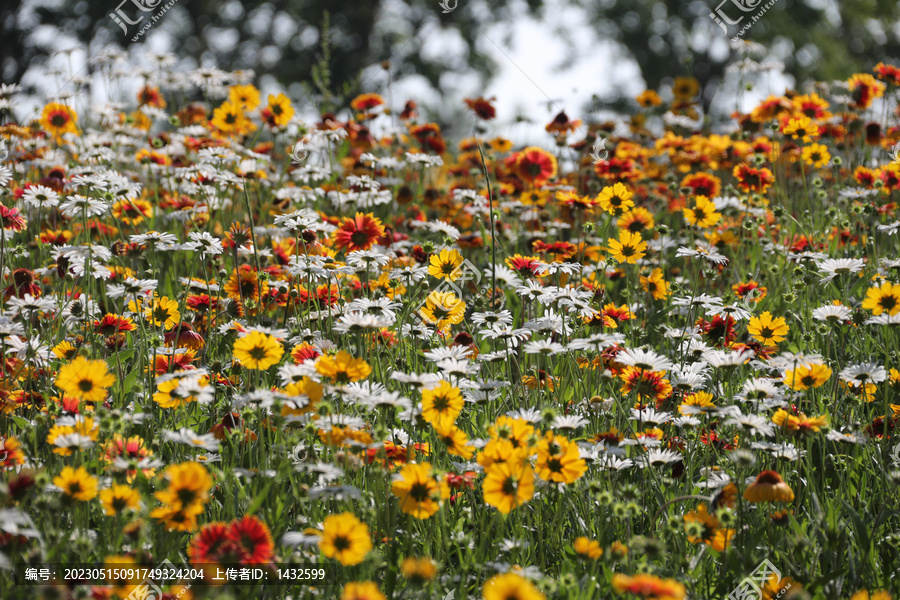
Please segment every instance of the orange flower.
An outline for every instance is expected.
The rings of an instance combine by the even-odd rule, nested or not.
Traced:
[[[619,594],[628,593],[643,598],[661,600],[681,600],[685,597],[686,589],[684,585],[673,579],[665,579],[649,574],[640,574],[632,576],[617,573],[612,576],[612,585],[615,592]]]
[[[371,93],[366,93],[358,96],[351,101],[351,109],[362,112],[367,112],[375,108],[384,104],[384,99],[379,94]]]
[[[166,108],[166,103],[162,96],[158,87],[146,85],[140,89],[137,95],[137,99],[140,106],[149,106],[162,109]]]
[[[758,168],[752,167],[746,164],[742,164],[734,167],[733,176],[738,180],[739,186],[744,192],[753,192],[761,194],[765,194],[768,189],[774,182],[774,177],[771,171],[766,168]]]
[[[721,180],[714,175],[706,173],[697,173],[686,176],[681,182],[681,188],[690,188],[692,196],[704,196],[710,199],[718,197],[721,191]]]
[[[556,159],[553,155],[538,147],[527,147],[516,155],[515,169],[519,177],[528,183],[535,185],[539,185],[544,182],[551,179],[557,175],[557,163]]]
[[[761,472],[756,479],[745,491],[743,495],[744,499],[750,502],[792,502],[794,499],[794,492],[776,471],[767,470]]]
[[[882,96],[885,90],[886,85],[876,80],[871,74],[854,74],[847,82],[853,100],[852,107],[863,110],[870,107],[874,99]]]
[[[337,249],[344,249],[348,252],[359,250],[369,250],[386,231],[380,220],[370,213],[356,213],[355,217],[346,217],[333,235],[334,244]]]
[[[783,409],[779,409],[773,416],[772,421],[777,425],[784,428],[793,433],[803,434],[808,433],[819,432],[822,426],[828,425],[826,416],[812,417],[808,417],[803,413],[796,415],[792,415]]]
[[[565,112],[563,111],[557,114],[551,122],[545,126],[545,130],[550,133],[561,134],[565,134],[571,131],[574,132],[582,124],[582,120],[571,121]]]
[[[487,99],[479,97],[474,99],[470,98],[463,99],[470,109],[481,119],[486,121],[494,119],[496,115],[496,109],[491,103],[496,100],[495,98]]]

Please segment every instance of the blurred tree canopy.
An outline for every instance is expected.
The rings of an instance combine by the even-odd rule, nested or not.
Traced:
[[[359,90],[361,69],[390,59],[394,79],[413,72],[424,77],[439,91],[445,73],[476,71],[487,79],[494,67],[479,28],[488,24],[509,22],[524,6],[511,0],[461,0],[453,11],[445,14],[438,0],[345,0],[338,4],[328,0],[178,0],[162,20],[177,39],[175,53],[198,64],[210,56],[221,70],[251,69],[274,76],[282,84],[311,81],[319,64],[318,80],[342,97]],[[615,40],[639,65],[647,86],[653,88],[675,75],[693,75],[700,80],[706,98],[721,80],[729,62],[739,58],[724,44],[767,3],[762,0],[676,0],[550,0],[580,5],[601,39]],[[797,80],[846,78],[849,73],[870,69],[875,62],[900,58],[900,2],[887,0],[777,0],[743,37],[768,47]],[[138,26],[130,27],[127,37],[110,16],[119,0],[3,0],[0,10],[0,72],[5,82],[19,82],[28,69],[40,64],[58,48],[36,45],[31,37],[38,28],[55,28],[95,51],[113,45],[128,46]],[[457,50],[426,57],[419,50],[436,28],[456,28],[465,45],[463,56]],[[727,36],[709,15],[718,9],[740,24],[728,26]],[[165,0],[126,0],[121,9],[127,14],[139,14],[131,2],[157,7],[165,5]],[[541,0],[526,0],[527,12],[537,17],[554,5]],[[324,59],[321,35],[328,11],[330,49]],[[327,81],[323,81],[322,65],[327,63]],[[458,0],[443,0],[450,8]],[[577,49],[589,55],[594,49]]]
[[[639,65],[648,88],[657,88],[664,79],[679,75],[693,75],[700,81],[706,103],[724,75],[726,66],[742,57],[734,51],[724,55],[717,51],[716,38],[731,41],[745,25],[753,23],[740,39],[763,45],[785,63],[785,71],[798,81],[846,79],[852,73],[869,70],[879,61],[888,62],[900,58],[900,3],[894,0],[776,0],[770,8],[765,0],[600,0],[595,2],[582,0],[581,4],[588,12],[592,23],[602,36],[612,38],[627,48]],[[724,16],[737,23],[733,25],[723,20],[728,35],[715,22],[711,15]],[[752,20],[761,10],[765,11],[756,22]]]

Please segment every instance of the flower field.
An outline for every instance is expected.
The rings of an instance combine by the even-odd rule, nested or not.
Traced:
[[[717,134],[704,127],[696,80],[679,78],[671,88],[641,93],[626,124],[575,121],[562,112],[547,125],[544,144],[521,147],[497,134],[492,99],[467,99],[470,137],[451,143],[412,101],[394,107],[376,93],[357,96],[349,109],[304,124],[288,96],[262,95],[252,82],[209,68],[183,75],[177,90],[147,82],[138,95],[97,107],[78,96],[46,103],[33,120],[0,124],[7,157],[0,169],[0,275],[2,279],[0,427],[0,598],[298,598],[659,599],[758,598],[891,599],[900,571],[900,446],[895,433],[900,404],[900,150],[900,69],[879,63],[870,73],[765,100]],[[178,577],[147,585],[139,567],[180,567]],[[25,580],[25,568],[76,568]],[[0,102],[16,107],[17,88],[2,86]],[[226,584],[213,578],[216,568],[234,570]]]

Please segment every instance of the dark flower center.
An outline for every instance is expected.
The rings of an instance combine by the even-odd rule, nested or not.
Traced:
[[[412,485],[410,491],[410,495],[416,502],[420,503],[425,501],[429,496],[430,491],[428,486],[424,483],[419,482]]]

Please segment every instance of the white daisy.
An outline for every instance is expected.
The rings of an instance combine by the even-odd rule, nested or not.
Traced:
[[[820,283],[824,284],[829,282],[839,275],[856,273],[864,269],[865,263],[862,259],[853,258],[829,259],[822,260],[816,263],[819,270],[825,276],[820,279]]]
[[[831,304],[822,306],[813,310],[812,315],[813,318],[820,321],[831,322],[843,322],[848,320],[851,318],[852,314],[851,310],[845,306],[841,305],[835,305]]]
[[[843,381],[852,382],[859,384],[875,383],[876,384],[884,381],[887,377],[887,372],[884,367],[872,362],[868,362],[849,366],[844,369],[840,372],[840,377]]]

